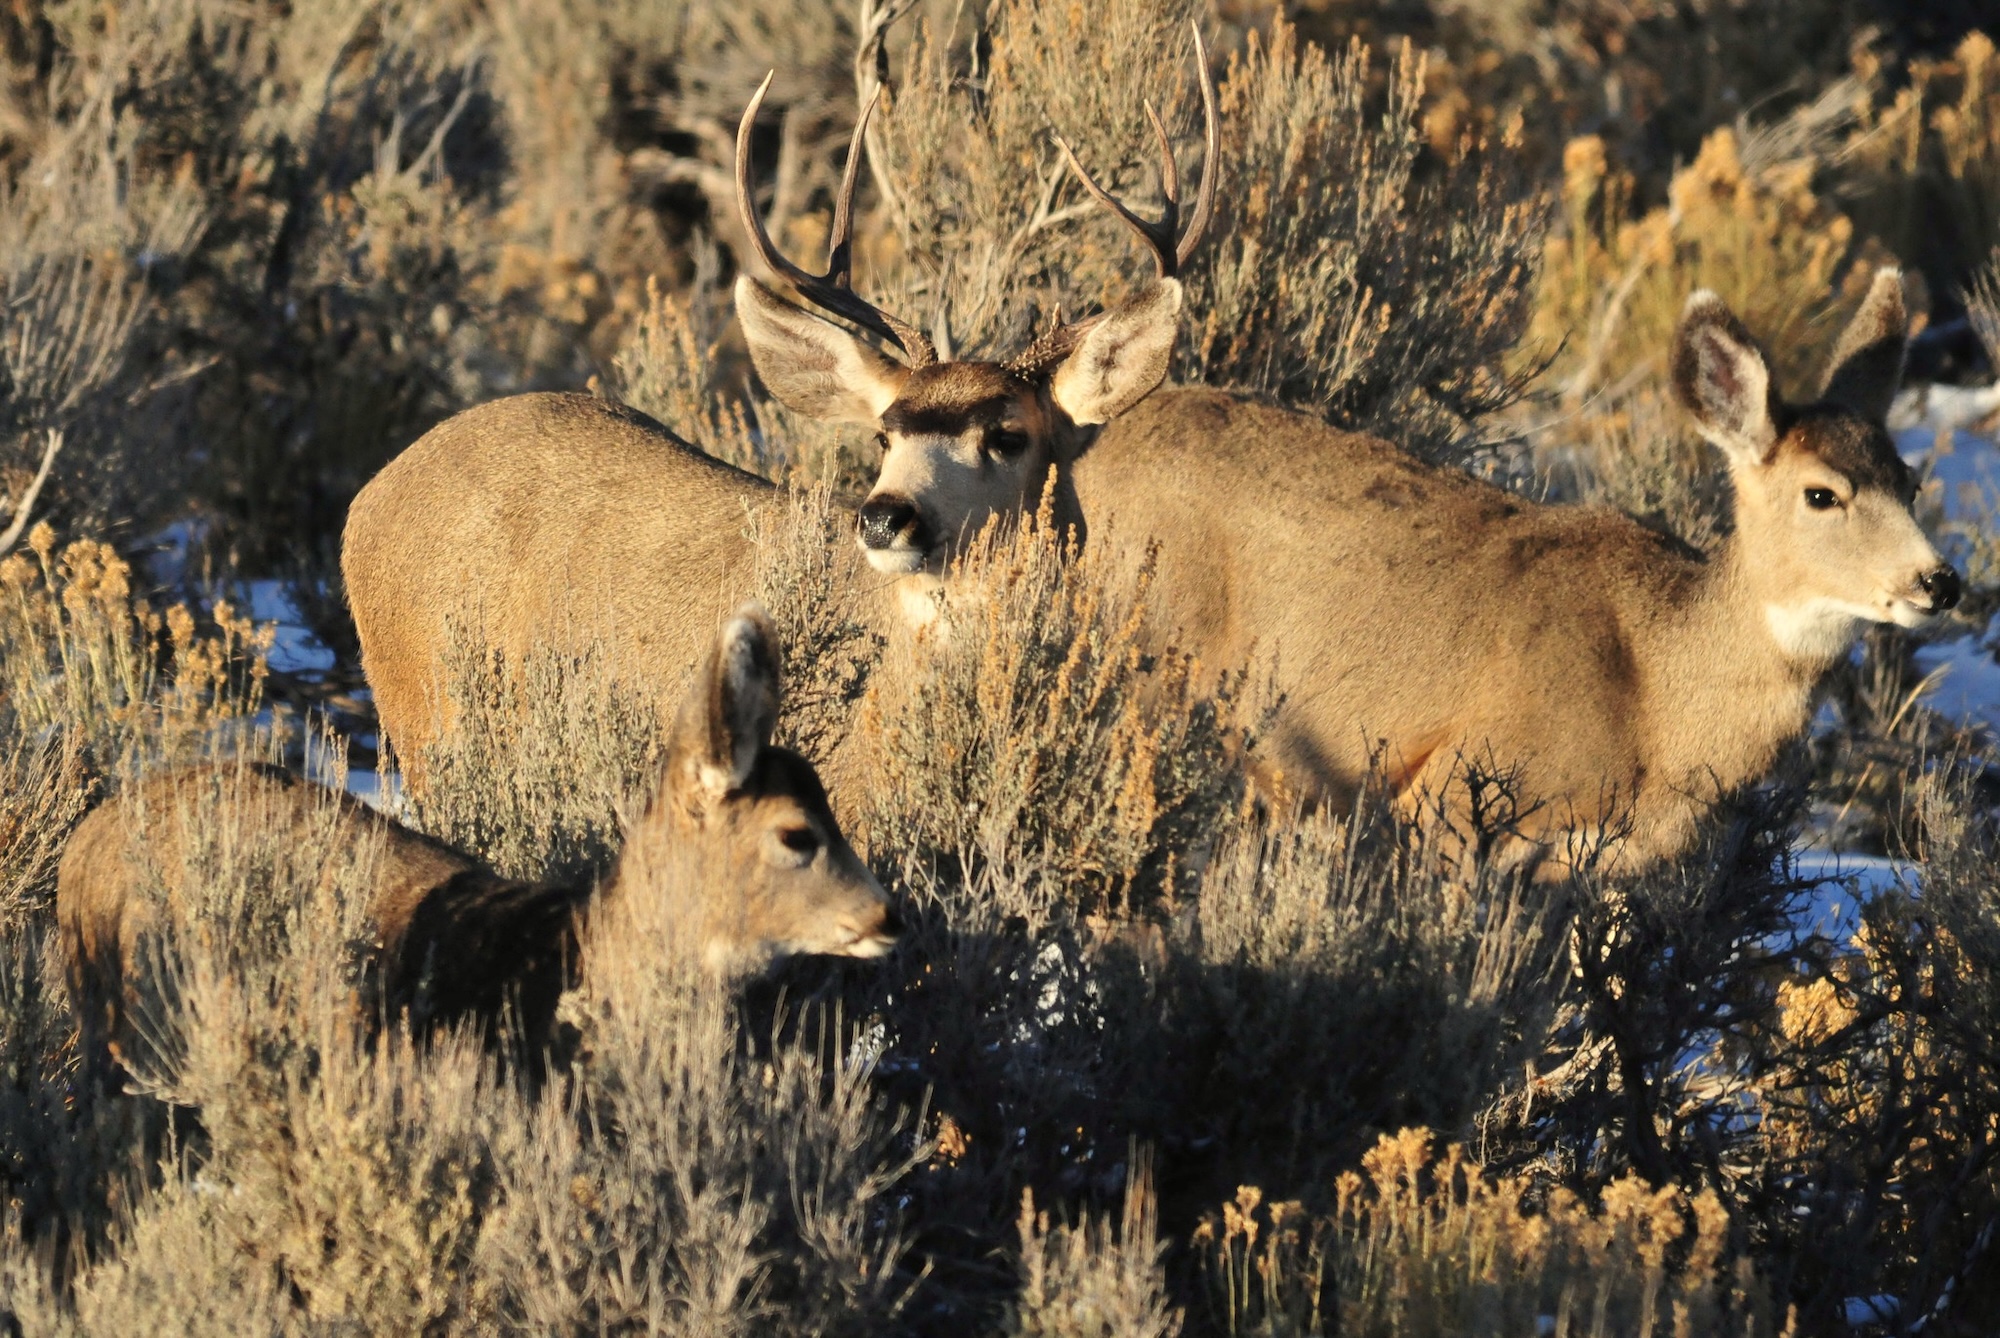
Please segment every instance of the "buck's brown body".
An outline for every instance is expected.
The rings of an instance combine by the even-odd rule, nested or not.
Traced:
[[[755,558],[747,533],[754,511],[778,500],[771,484],[701,453],[643,415],[587,395],[532,393],[464,411],[433,429],[390,463],[356,498],[347,521],[342,552],[343,572],[380,721],[408,770],[443,724],[445,655],[453,640],[502,651],[517,663],[533,645],[602,646],[619,678],[653,689],[664,710],[671,710],[721,616],[751,592]]]
[[[752,969],[789,952],[876,957],[893,943],[894,923],[881,889],[845,841],[811,765],[768,741],[778,707],[777,658],[762,614],[747,608],[725,625],[676,720],[664,778],[603,889],[512,881],[354,801],[270,766],[232,765],[156,774],[87,816],[64,852],[58,875],[57,912],[87,1056],[115,1055],[129,1043],[134,974],[165,916],[184,924],[192,875],[186,841],[229,841],[231,832],[256,832],[283,847],[331,853],[326,878],[348,876],[366,890],[375,961],[390,1008],[414,1007],[427,1022],[496,1014],[510,1001],[518,1005],[524,1037],[541,1038],[575,965],[582,915],[643,902],[660,913],[633,918],[668,930],[652,950],[685,954],[722,973]]]
[[[579,395],[525,395],[471,409],[439,425],[385,468],[355,499],[343,537],[342,568],[379,717],[412,782],[421,785],[421,751],[446,725],[445,658],[454,641],[519,660],[531,646],[601,647],[626,683],[671,701],[718,614],[748,593],[754,567],[749,513],[779,498],[770,484],[704,456],[643,416]],[[862,549],[877,572],[869,614],[885,625],[928,618],[952,553],[986,521],[1071,458],[1084,427],[1124,413],[1164,378],[1182,296],[1174,273],[1202,232],[1213,198],[1218,130],[1213,85],[1196,35],[1210,159],[1186,237],[1176,239],[1178,184],[1167,156],[1169,216],[1162,226],[1135,223],[1153,248],[1160,277],[1125,304],[1086,323],[1053,331],[1012,362],[940,361],[922,331],[861,300],[849,287],[851,203],[871,99],[856,124],[830,237],[828,273],[811,275],[784,258],[770,240],[751,198],[748,143],[764,90],[746,108],[737,139],[738,201],[747,234],[763,263],[816,305],[870,329],[908,354],[908,365],[778,297],[746,274],[736,284],[737,311],[760,375],[772,393],[801,414],[876,426],[891,466],[860,513]]]

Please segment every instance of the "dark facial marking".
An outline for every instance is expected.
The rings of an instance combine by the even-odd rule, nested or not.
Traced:
[[[1830,468],[1845,476],[1858,491],[1874,488],[1885,491],[1907,504],[1914,496],[1915,475],[1896,451],[1887,430],[1841,409],[1816,406],[1801,412],[1786,434],[1786,443],[1817,457]]]
[[[791,750],[769,745],[761,751],[743,785],[732,793],[733,797],[748,799],[789,796],[795,798],[804,810],[823,824],[825,830],[837,838],[840,831],[817,772],[807,760]]]
[[[881,425],[886,431],[905,434],[956,435],[970,428],[987,429],[998,427],[1029,390],[1028,384],[998,365],[986,363],[953,363],[918,370],[909,377],[896,401],[882,414]]]

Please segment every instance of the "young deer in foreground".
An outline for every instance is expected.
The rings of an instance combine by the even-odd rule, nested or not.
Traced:
[[[754,605],[741,609],[718,636],[677,719],[662,780],[602,890],[512,881],[344,796],[267,766],[220,766],[153,776],[88,816],[68,842],[58,875],[57,914],[68,955],[71,992],[90,1061],[123,1056],[132,1039],[133,966],[144,961],[161,914],[150,889],[163,884],[169,914],[186,913],[190,841],[217,840],[219,827],[259,828],[354,861],[370,893],[376,964],[390,1008],[412,1007],[426,1021],[495,1017],[515,1000],[522,1036],[544,1038],[559,995],[574,974],[583,920],[631,904],[667,900],[658,915],[625,918],[669,927],[656,951],[688,953],[718,975],[753,971],[788,953],[874,958],[888,952],[898,931],[882,890],[845,841],[811,764],[769,741],[779,705],[778,660],[768,621]]]
[[[755,567],[746,514],[780,498],[767,482],[703,455],[642,415],[581,395],[529,394],[470,409],[440,424],[393,461],[355,498],[343,537],[342,567],[380,722],[409,769],[444,727],[444,657],[455,631],[520,663],[531,646],[600,644],[614,655],[613,673],[671,702],[715,617],[749,593]],[[860,110],[835,208],[826,274],[810,274],[781,256],[752,201],[748,144],[770,78],[744,111],[736,146],[737,198],[746,232],[763,262],[809,301],[880,336],[908,356],[900,363],[826,320],[787,303],[746,274],[735,283],[737,311],[758,371],[773,395],[805,415],[876,426],[888,466],[860,515],[860,541],[875,569],[899,576],[905,612],[922,618],[932,605],[910,594],[935,588],[957,543],[1010,503],[985,498],[1040,490],[1052,464],[1067,464],[1083,429],[1127,411],[1163,379],[1177,329],[1182,290],[1174,275],[1207,224],[1213,197],[1219,132],[1213,87],[1196,33],[1209,160],[1186,237],[1174,243],[1178,213],[1169,154],[1167,221],[1141,228],[1156,249],[1159,277],[1125,303],[1090,320],[1056,328],[1011,362],[941,361],[917,328],[864,301],[851,290],[853,198],[872,99]]]

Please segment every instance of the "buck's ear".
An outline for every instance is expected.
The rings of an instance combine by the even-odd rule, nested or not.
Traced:
[[[780,696],[779,665],[775,634],[764,608],[753,602],[740,607],[722,629],[680,713],[674,750],[685,760],[680,783],[697,787],[701,800],[712,801],[745,784],[761,751],[768,745],[778,715]]]
[[[1908,341],[1908,323],[1901,272],[1895,268],[1885,268],[1877,271],[1867,296],[1846,329],[1831,359],[1822,399],[1878,424],[1884,422],[1901,382]]]
[[[1768,363],[1753,338],[1715,293],[1701,289],[1688,298],[1675,338],[1671,363],[1671,382],[1676,399],[1695,421],[1702,435],[1740,465],[1767,463],[1778,438]]]
[[[1077,425],[1105,423],[1149,394],[1165,377],[1177,332],[1183,294],[1179,281],[1163,278],[1123,305],[1098,317],[1055,371],[1050,387],[1054,400]]]
[[[895,400],[910,370],[837,326],[784,301],[746,274],[737,279],[734,291],[737,314],[755,366],[766,387],[786,406],[809,417],[826,421],[873,422]]]

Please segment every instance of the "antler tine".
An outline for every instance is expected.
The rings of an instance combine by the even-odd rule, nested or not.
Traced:
[[[1205,134],[1205,151],[1201,182],[1198,188],[1194,211],[1180,240],[1177,255],[1177,265],[1185,265],[1205,232],[1211,218],[1218,181],[1221,146],[1217,95],[1205,45],[1198,23],[1191,21],[1198,77],[1203,103]]]
[[[1142,220],[1108,191],[1084,168],[1071,145],[1060,133],[1054,137],[1069,165],[1087,191],[1141,237],[1153,253],[1159,278],[1175,278],[1192,254],[1211,217],[1217,181],[1216,167],[1220,146],[1220,133],[1214,86],[1198,25],[1193,25],[1196,57],[1204,108],[1206,151],[1202,180],[1186,234],[1178,239],[1180,206],[1179,172],[1166,128],[1150,101],[1143,104],[1161,149],[1163,214],[1159,223]]]
[[[1147,100],[1141,104],[1154,131],[1161,158],[1162,193],[1171,213],[1177,211],[1180,199],[1180,186],[1178,165],[1172,149],[1170,137],[1162,120],[1152,102]]]
[[[1139,236],[1153,252],[1159,278],[1173,278],[1178,268],[1173,233],[1160,225],[1149,222],[1139,217],[1099,184],[1082,164],[1067,139],[1057,133],[1055,139],[1070,167],[1086,190],[1102,205],[1110,210]],[[1174,208],[1169,202],[1170,215]]]
[[[880,97],[881,87],[878,83],[859,113],[851,139],[838,194],[828,244],[828,277],[837,285],[851,290],[851,240],[853,195],[857,185],[867,126]]]
[[[792,284],[803,297],[823,309],[870,330],[897,346],[919,367],[936,362],[935,349],[921,331],[857,296],[851,288],[852,252],[851,248],[852,204],[867,124],[881,92],[879,84],[858,116],[837,200],[829,240],[828,269],[824,275],[811,274],[785,257],[768,234],[754,203],[749,160],[751,130],[775,75],[773,70],[760,84],[746,108],[738,128],[735,156],[735,176],[737,203],[745,231],[752,246],[767,267]]]

